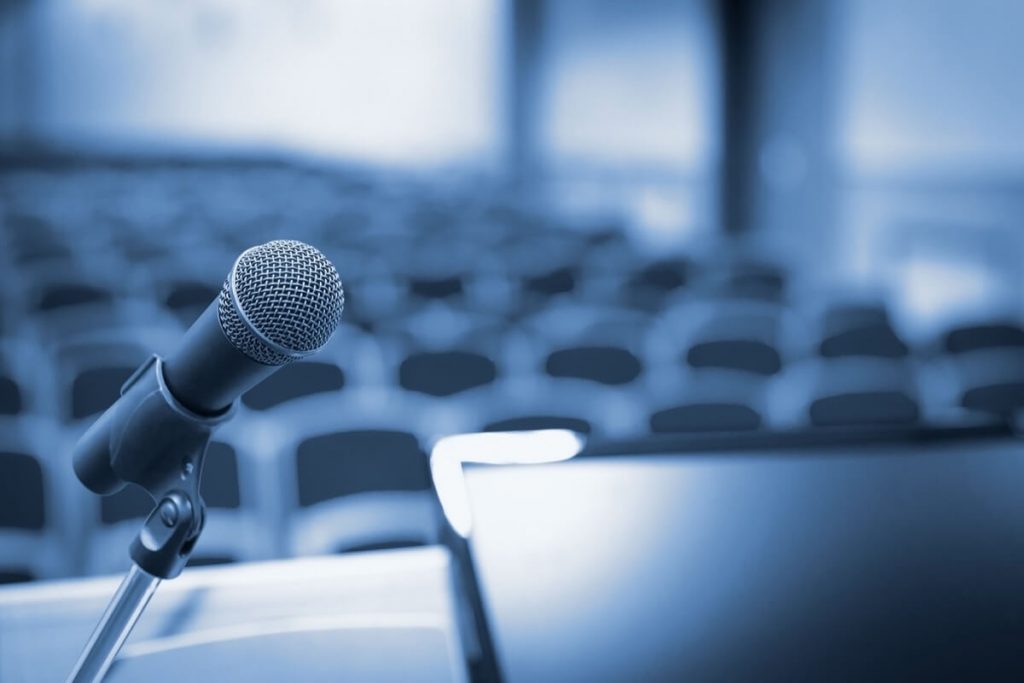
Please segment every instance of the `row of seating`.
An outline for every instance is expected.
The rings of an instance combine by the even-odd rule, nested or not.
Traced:
[[[664,433],[755,430],[940,421],[963,411],[1009,413],[1024,405],[1024,332],[1014,319],[962,325],[927,343],[905,337],[883,304],[801,290],[793,273],[775,265],[725,257],[646,253],[615,220],[566,218],[476,181],[428,182],[355,170],[326,172],[279,164],[86,164],[0,171],[0,573],[0,580],[115,571],[127,565],[126,547],[151,503],[137,489],[99,500],[75,481],[68,459],[71,446],[92,419],[114,401],[123,382],[150,353],[169,353],[198,312],[213,299],[240,249],[281,235],[307,240],[323,248],[342,272],[346,287],[345,321],[331,345],[309,360],[291,364],[242,397],[236,419],[220,433],[208,456],[202,491],[212,510],[196,562],[254,559],[431,541],[437,531],[437,510],[426,457],[435,436],[464,431],[564,427],[600,438]]]
[[[202,495],[208,506],[207,523],[193,559],[194,565],[357,550],[388,544],[397,545],[424,544],[436,541],[440,523],[429,476],[427,458],[417,437],[399,429],[348,429],[325,417],[318,433],[307,429],[298,432],[280,427],[275,431],[267,424],[256,438],[245,429],[225,429],[209,447],[203,466]],[[75,482],[67,453],[42,455],[41,448],[69,448],[70,442],[4,430],[0,443],[0,538],[0,582],[124,571],[128,564],[127,547],[154,505],[143,491],[131,485],[115,495],[98,498]]]
[[[302,395],[372,386],[418,393],[441,400],[507,382],[533,383],[557,392],[561,382],[586,382],[626,394],[641,408],[683,397],[703,384],[713,385],[722,400],[735,388],[737,399],[768,388],[808,404],[819,393],[838,395],[860,389],[902,387],[913,402],[919,381],[947,391],[930,392],[931,407],[940,409],[960,404],[970,408],[986,409],[982,388],[1017,383],[1024,347],[1005,341],[929,357],[910,357],[904,344],[887,328],[846,330],[820,340],[817,354],[785,357],[774,339],[776,324],[769,318],[713,317],[680,342],[665,329],[647,329],[605,319],[559,330],[544,327],[544,319],[530,321],[544,328],[527,333],[517,326],[462,335],[440,334],[434,343],[410,343],[401,337],[381,339],[348,327],[316,358],[286,368],[242,398],[245,406],[261,411]],[[37,414],[73,423],[102,411],[115,399],[124,380],[154,351],[167,353],[181,336],[173,330],[159,334],[100,333],[67,341],[46,352],[14,340],[0,341],[0,414]],[[962,334],[998,333],[1013,326],[989,325],[954,330],[947,338],[958,348]],[[818,393],[806,384],[811,377],[824,389]],[[451,323],[442,317],[432,322],[446,327]],[[991,404],[992,411],[1006,412],[1000,405]]]

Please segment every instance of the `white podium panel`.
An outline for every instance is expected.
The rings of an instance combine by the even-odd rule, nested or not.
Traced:
[[[393,681],[466,681],[465,663],[456,624],[447,551],[433,547],[185,570],[180,578],[162,583],[110,673],[109,681],[210,681],[347,680],[386,683]],[[0,682],[65,680],[121,577],[102,578],[10,586],[0,589]]]

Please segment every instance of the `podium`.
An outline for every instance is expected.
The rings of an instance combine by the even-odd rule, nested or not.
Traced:
[[[283,680],[389,682],[431,681],[463,683],[468,680],[451,581],[451,557],[443,547],[429,547],[216,567],[192,568],[158,590],[108,675],[108,681],[148,681]],[[64,680],[121,577],[103,577],[0,587],[0,681]]]

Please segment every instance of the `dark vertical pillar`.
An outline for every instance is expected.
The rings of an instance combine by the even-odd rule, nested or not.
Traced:
[[[815,0],[718,0],[721,75],[721,131],[723,136],[720,176],[719,210],[724,231],[733,234],[749,232],[770,233],[783,243],[793,239],[796,246],[807,245],[834,224],[835,143],[834,102],[836,72],[833,68],[834,23],[832,3]]]
[[[757,191],[756,162],[758,142],[759,86],[757,67],[757,0],[719,0],[718,15],[721,80],[720,127],[722,137],[719,191],[719,213],[722,229],[730,234],[752,228],[755,221],[754,204]]]
[[[507,156],[510,172],[515,183],[520,186],[528,186],[540,168],[539,133],[538,128],[542,50],[542,31],[544,4],[543,0],[509,0],[509,48],[506,84],[506,104]]]

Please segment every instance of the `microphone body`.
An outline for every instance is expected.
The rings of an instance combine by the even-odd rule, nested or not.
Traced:
[[[228,340],[218,320],[218,301],[214,301],[204,311],[187,332],[178,348],[164,360],[164,378],[170,391],[179,402],[194,412],[205,415],[215,415],[227,410],[238,397],[283,366],[259,363],[246,355]]]
[[[88,489],[104,495],[116,492],[128,483],[140,484],[155,498],[179,485],[183,465],[200,471],[201,459],[213,428],[230,417],[236,398],[288,363],[313,353],[327,343],[339,323],[344,302],[340,278],[334,266],[317,249],[297,241],[274,241],[243,251],[232,268],[217,299],[211,303],[189,329],[177,349],[165,359],[154,356],[134,373],[121,389],[121,398],[94,422],[74,447],[73,462],[76,475]]]
[[[190,558],[205,524],[205,504],[199,491],[204,458],[213,429],[232,416],[236,398],[288,362],[312,353],[326,344],[339,323],[344,301],[340,278],[333,265],[317,249],[296,241],[273,241],[244,251],[232,268],[218,298],[202,314],[166,362],[156,354],[136,370],[121,389],[121,397],[94,422],[77,443],[72,454],[75,473],[83,484],[97,494],[112,494],[132,482],[152,496],[154,507],[128,548],[134,566],[105,613],[68,680],[101,680],[161,579],[178,577]]]

